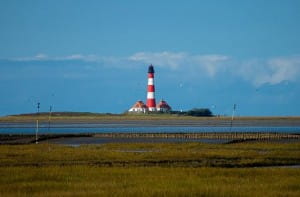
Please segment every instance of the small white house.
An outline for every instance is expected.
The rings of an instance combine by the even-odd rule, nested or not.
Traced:
[[[167,112],[171,111],[171,108],[166,101],[162,100],[157,104],[156,109],[157,107],[157,111],[162,112]]]
[[[141,101],[137,101],[128,111],[130,112],[141,113],[146,113],[148,111],[148,107]]]

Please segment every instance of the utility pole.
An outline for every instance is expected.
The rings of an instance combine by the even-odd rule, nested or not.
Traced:
[[[38,117],[37,115],[36,125],[35,140],[36,144],[38,144],[38,136],[39,124]],[[38,102],[37,105],[37,114],[39,115],[40,106],[40,102]]]
[[[231,120],[233,121],[236,108],[236,104],[234,104],[233,108],[232,119]]]
[[[50,124],[52,112],[52,107],[51,105],[49,111],[48,124],[48,133],[50,129]]]
[[[37,118],[36,123],[36,132],[35,139],[36,137],[35,141],[37,145],[38,143],[38,134],[39,126],[39,122]]]
[[[37,105],[37,114],[39,114],[40,110],[40,102],[38,102]]]
[[[233,110],[231,120],[230,128],[230,132],[231,132],[233,123],[234,116],[236,108],[237,105],[235,103],[233,106]]]

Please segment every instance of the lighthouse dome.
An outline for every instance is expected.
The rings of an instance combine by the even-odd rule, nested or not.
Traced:
[[[148,67],[148,73],[154,73],[154,68],[152,64]]]

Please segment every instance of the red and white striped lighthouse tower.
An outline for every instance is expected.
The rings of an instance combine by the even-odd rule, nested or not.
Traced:
[[[146,104],[147,106],[149,111],[156,111],[156,107],[155,94],[154,77],[154,68],[151,64],[148,69],[148,80],[147,97],[147,104]]]

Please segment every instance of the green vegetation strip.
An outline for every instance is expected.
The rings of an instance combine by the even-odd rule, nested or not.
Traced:
[[[198,117],[185,115],[169,114],[109,114],[91,113],[85,112],[87,113],[73,112],[52,112],[50,117],[50,114],[46,112],[43,113],[35,114],[25,114],[15,115],[0,117],[0,122],[33,122],[38,119],[43,122],[47,122],[51,119],[51,122],[75,122],[79,123],[80,122],[84,123],[102,121],[133,121],[137,120],[140,121],[159,120],[174,121],[178,120],[189,121],[187,120],[194,121],[203,121],[207,120],[226,121],[231,121],[231,116],[211,117]],[[298,116],[290,117],[286,116],[282,117],[257,117],[254,116],[250,117],[235,117],[234,120],[247,121],[283,121],[300,122],[300,117]]]
[[[146,197],[169,196],[228,196],[235,197],[242,196],[246,197],[261,196],[267,197],[286,196],[297,197],[300,193],[300,169],[276,168],[242,168],[237,169],[233,168],[229,169],[217,168],[175,168],[153,167],[93,167],[82,165],[72,166],[30,167],[0,167],[0,196],[87,196],[133,196]]]
[[[300,165],[300,142],[288,143],[272,143],[254,142],[253,143],[219,144],[185,143],[129,143],[94,145],[85,145],[78,147],[74,147],[44,143],[37,145],[4,145],[0,146],[0,166],[54,166],[77,165],[104,166],[153,166],[176,167],[250,167],[269,166],[292,165]]]
[[[0,196],[137,196],[146,197],[154,196],[230,196],[234,197],[241,196],[273,196],[300,196],[300,168],[274,167],[278,165],[300,165],[300,143],[266,143],[258,142],[256,143],[226,144],[178,143],[160,144],[144,143],[85,145],[78,147],[74,147],[50,144],[26,145],[0,145]],[[274,166],[272,167],[258,167],[259,166]],[[244,168],[251,166],[255,168]]]

